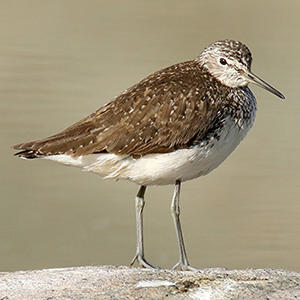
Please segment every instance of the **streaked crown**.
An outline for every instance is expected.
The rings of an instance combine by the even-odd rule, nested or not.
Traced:
[[[203,66],[216,78],[223,84],[233,88],[242,86],[246,86],[248,83],[245,79],[245,73],[247,73],[251,70],[251,66],[252,58],[251,53],[247,46],[238,41],[230,40],[222,40],[214,43],[207,47],[195,60],[199,62]]]

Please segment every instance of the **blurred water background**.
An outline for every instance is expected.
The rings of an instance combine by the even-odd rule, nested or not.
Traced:
[[[105,181],[95,175],[42,160],[26,161],[14,157],[10,146],[17,143],[45,137],[61,130],[92,112],[126,89],[154,71],[178,62],[193,59],[209,44],[219,39],[229,38],[243,41],[251,50],[254,58],[252,71],[281,91],[288,100],[281,101],[273,95],[257,87],[251,86],[258,101],[258,111],[256,123],[246,139],[223,165],[208,176],[183,184],[181,202],[182,222],[190,263],[197,267],[259,268],[266,267],[300,271],[300,178],[299,82],[300,58],[299,20],[300,2],[295,0],[239,1],[136,1],[82,1],[60,0],[45,1],[31,0],[5,0],[0,2],[0,134],[1,164],[0,175],[0,271],[5,271],[86,265],[128,265],[135,252],[135,231],[134,198],[139,186],[129,182]],[[177,262],[178,253],[173,225],[169,210],[173,187],[149,187],[146,194],[145,221],[146,255],[149,261],[163,267],[170,267]]]

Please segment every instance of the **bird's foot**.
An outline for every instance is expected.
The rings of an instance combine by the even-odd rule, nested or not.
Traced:
[[[185,263],[181,261],[180,261],[174,265],[172,269],[173,270],[180,269],[178,270],[185,271],[195,271],[200,270],[191,266],[187,263]]]
[[[162,269],[158,266],[153,265],[149,263],[148,263],[144,257],[144,256],[138,253],[137,253],[132,260],[130,264],[130,266],[131,268],[136,261],[137,261],[141,267],[149,269]]]
[[[185,263],[180,261],[174,265],[172,269],[173,270],[174,270],[178,269],[182,271],[198,271],[203,270],[220,271],[226,271],[227,269],[228,268],[220,267],[212,268],[202,269],[193,267],[188,264],[190,263]]]

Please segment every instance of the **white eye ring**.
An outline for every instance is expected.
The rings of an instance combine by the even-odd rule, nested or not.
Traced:
[[[223,65],[227,65],[227,60],[226,59],[222,57],[222,58],[219,59],[220,64]]]

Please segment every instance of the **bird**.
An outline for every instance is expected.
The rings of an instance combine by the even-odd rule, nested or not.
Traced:
[[[106,179],[128,180],[140,185],[135,200],[136,228],[137,242],[135,255],[131,263],[132,267],[136,261],[142,268],[160,268],[145,259],[143,226],[143,211],[145,203],[145,191],[148,186],[159,185],[174,185],[174,191],[171,203],[171,212],[175,228],[179,251],[179,259],[172,269],[194,270],[188,260],[180,219],[180,195],[181,183],[206,175],[219,166],[243,140],[254,123],[257,106],[255,97],[248,87],[249,83],[254,83],[284,100],[283,94],[251,72],[252,55],[248,47],[240,41],[227,39],[214,42],[204,49],[195,59],[175,64],[155,72],[129,88],[93,113],[58,133],[46,138],[15,145],[14,149],[19,150],[15,155],[25,159],[39,158],[58,162],[62,164],[78,167],[85,171],[94,173]]]

